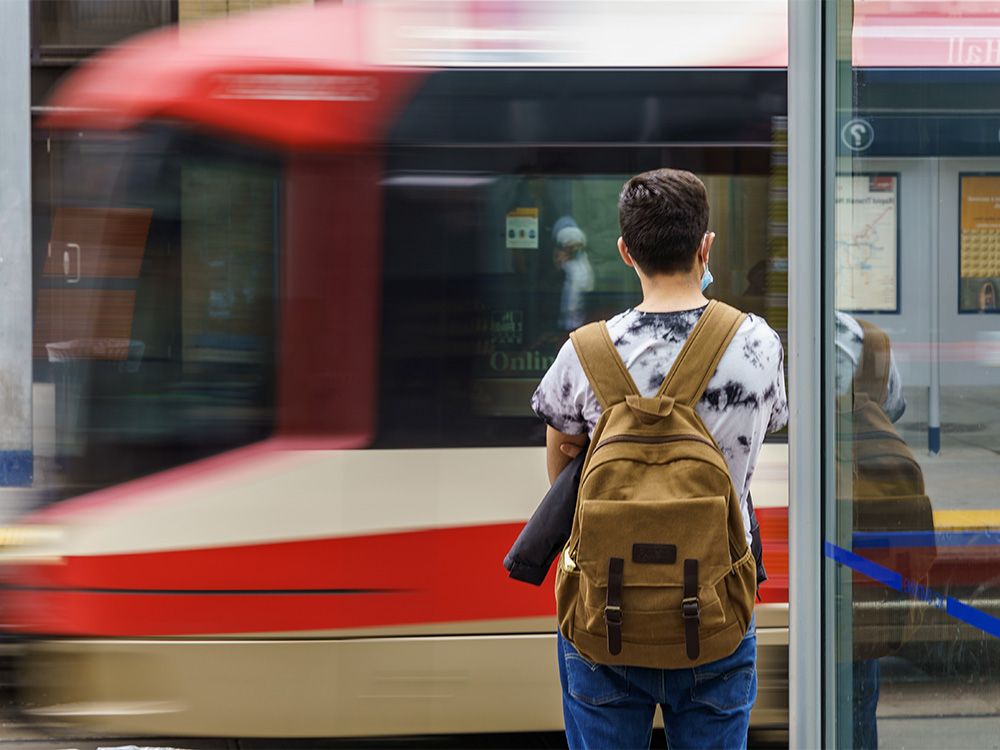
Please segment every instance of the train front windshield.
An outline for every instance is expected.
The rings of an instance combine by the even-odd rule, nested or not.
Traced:
[[[50,205],[36,208],[34,342],[36,423],[50,423],[52,440],[35,448],[40,463],[51,457],[57,495],[72,494],[134,478],[261,439],[273,430],[274,412],[276,292],[280,214],[280,165],[258,153],[165,129],[131,134],[58,133],[50,137]]]

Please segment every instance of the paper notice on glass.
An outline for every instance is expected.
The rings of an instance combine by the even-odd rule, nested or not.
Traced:
[[[538,249],[539,213],[537,208],[520,207],[506,213],[506,248],[511,249]]]

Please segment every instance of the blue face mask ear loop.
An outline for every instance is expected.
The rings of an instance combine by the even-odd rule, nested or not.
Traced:
[[[706,265],[705,271],[702,278],[701,283],[701,291],[705,291],[708,286],[713,283],[714,279],[713,275]]]
[[[701,291],[703,292],[708,286],[714,282],[714,277],[711,272],[706,261],[705,269],[701,281]],[[706,233],[706,237],[709,235]]]

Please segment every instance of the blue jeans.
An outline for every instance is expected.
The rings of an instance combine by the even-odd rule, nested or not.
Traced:
[[[668,746],[673,750],[688,748],[746,748],[749,718],[757,690],[755,625],[752,619],[747,634],[733,654],[723,659],[690,669],[660,669],[598,665],[583,658],[567,640],[558,635],[559,665],[563,696],[563,713],[569,747],[574,750],[649,748],[656,704],[662,708]]]

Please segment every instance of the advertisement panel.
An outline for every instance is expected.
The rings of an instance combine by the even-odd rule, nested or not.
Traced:
[[[959,313],[994,313],[998,311],[997,293],[1000,288],[1000,175],[960,175],[960,226]]]

